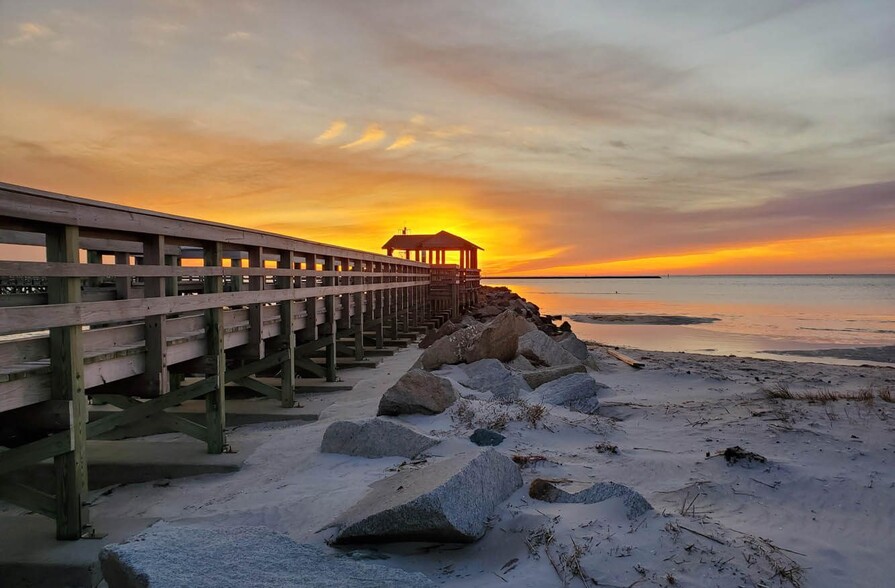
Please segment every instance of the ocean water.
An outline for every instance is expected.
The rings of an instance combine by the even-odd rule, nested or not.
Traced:
[[[818,275],[811,276],[674,276],[657,279],[487,279],[485,285],[506,286],[540,307],[542,314],[561,315],[571,322],[578,337],[606,344],[660,351],[679,351],[805,361],[805,357],[773,353],[782,350],[811,350],[895,345],[895,275]],[[719,319],[712,323],[668,326],[660,325],[594,324],[575,321],[568,317],[575,314],[676,315]],[[847,364],[875,362],[811,357],[811,361]]]

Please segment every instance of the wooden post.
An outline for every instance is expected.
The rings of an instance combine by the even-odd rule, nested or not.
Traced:
[[[384,331],[385,315],[384,311],[385,295],[383,290],[374,291],[375,309],[375,314],[377,321],[375,329],[376,337],[376,348],[380,349],[384,348]],[[382,274],[385,270],[385,264],[377,261],[374,265],[374,271]],[[383,283],[385,279],[381,276],[373,280],[378,284]]]
[[[326,381],[331,382],[336,381],[337,359],[336,323],[335,314],[335,295],[327,295],[324,297],[325,311],[325,323],[320,335],[322,339],[326,339],[325,365]],[[335,258],[330,255],[324,257],[324,271],[335,271]],[[336,278],[332,277],[324,277],[324,286],[331,286],[336,284]]]
[[[364,307],[364,303],[365,297],[364,292],[357,292],[353,294],[355,309],[354,323],[355,333],[355,359],[359,361],[364,359],[365,355],[364,348],[364,320],[365,316]],[[354,285],[364,285],[363,267],[364,263],[361,259],[356,259],[352,269],[356,275],[352,280]]]
[[[281,364],[281,405],[285,408],[292,408],[295,404],[295,351],[296,341],[294,319],[295,302],[293,298],[280,302],[280,334],[279,339],[281,349],[288,352]],[[294,252],[290,250],[282,250],[277,267],[284,269],[294,270]],[[295,281],[293,276],[279,276],[277,280],[277,288],[293,290]]]
[[[169,392],[170,386],[167,363],[167,320],[165,315],[154,315],[144,318],[146,354],[145,377],[148,396],[157,396]],[[144,265],[153,266],[164,266],[165,237],[161,235],[147,235],[143,243],[143,255]],[[162,277],[145,277],[144,295],[146,299],[164,297],[166,293],[166,279]]]
[[[212,454],[222,453],[226,448],[225,428],[226,424],[225,396],[226,378],[226,353],[224,341],[224,325],[223,308],[218,307],[206,310],[206,337],[209,360],[207,368],[215,379],[215,388],[206,395],[207,451]],[[204,245],[204,266],[209,267],[221,267],[223,262],[223,245],[219,242],[209,242]],[[223,276],[210,276],[205,278],[205,294],[223,292]]]
[[[132,278],[127,276],[123,277],[119,277],[115,279],[116,285],[116,295],[117,299],[128,299],[133,297]],[[114,256],[116,265],[129,265],[130,255],[125,252],[116,252]]]
[[[167,296],[179,296],[179,277],[177,276],[166,279],[166,287],[165,292]],[[165,265],[173,267],[178,267],[181,265],[180,256],[176,255],[165,255]]]
[[[338,330],[346,331],[351,329],[352,323],[351,302],[354,294],[347,293],[340,296],[339,300],[341,307],[341,313],[338,325]],[[353,282],[348,272],[350,267],[351,260],[343,257],[340,261],[340,271],[343,275],[335,282],[340,285],[349,285]]]
[[[262,304],[252,304],[248,306],[249,328],[249,342],[243,355],[245,359],[258,360],[265,356],[263,333]],[[248,264],[250,268],[263,268],[263,247],[254,246],[249,248],[248,255]],[[254,291],[262,291],[264,287],[264,275],[250,275],[249,280],[249,290]]]
[[[306,298],[305,301],[307,317],[304,329],[302,331],[302,342],[308,342],[317,340],[317,298]],[[305,266],[307,270],[316,272],[316,254],[305,254]],[[305,277],[305,287],[314,288],[316,285],[316,276],[312,276]]]
[[[89,514],[85,505],[88,490],[86,452],[87,401],[84,386],[83,344],[81,325],[50,328],[51,395],[53,399],[71,402],[72,411],[71,432],[73,439],[73,450],[54,457],[56,518],[56,539],[72,540],[80,538],[89,527]],[[48,231],[46,237],[46,254],[48,262],[79,263],[79,229],[73,226],[60,226]],[[81,301],[81,285],[79,277],[69,278],[52,278],[48,280],[48,304],[77,303]]]

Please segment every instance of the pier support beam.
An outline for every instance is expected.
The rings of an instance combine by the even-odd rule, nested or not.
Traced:
[[[224,325],[223,308],[209,308],[206,313],[206,336],[208,356],[207,374],[215,378],[214,389],[206,395],[207,451],[212,454],[222,453],[226,449],[225,424],[226,353],[224,337],[225,331]],[[223,250],[221,242],[209,242],[204,245],[204,262],[206,267],[221,267],[223,258]],[[205,278],[205,293],[222,293],[224,288],[223,276],[210,276]]]
[[[89,516],[85,503],[88,490],[86,452],[87,403],[84,385],[84,372],[82,330],[80,326],[50,328],[51,395],[53,399],[71,402],[71,424],[72,450],[54,456],[57,538],[70,540],[79,538],[89,529]],[[47,232],[46,239],[47,261],[52,262],[79,263],[79,229],[73,226],[61,226]],[[67,278],[52,278],[48,280],[48,304],[78,303],[81,299],[81,286],[79,277]]]
[[[280,303],[280,316],[281,324],[279,346],[282,351],[287,351],[281,366],[281,405],[285,408],[292,408],[295,404],[295,350],[296,342],[294,318],[295,300],[291,298]],[[282,250],[277,268],[293,270],[295,266],[294,252],[287,250]],[[279,276],[277,280],[277,288],[282,289],[294,290],[295,278],[288,276]]]

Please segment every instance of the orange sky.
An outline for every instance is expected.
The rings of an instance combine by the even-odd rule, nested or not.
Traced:
[[[837,22],[837,8],[786,12],[765,22],[755,8],[708,12],[687,24],[705,37],[670,57],[653,39],[632,47],[615,28],[644,32],[677,17],[670,13],[630,14],[618,6],[596,20],[564,8],[545,20],[537,3],[519,5],[514,26],[501,19],[501,8],[481,14],[430,4],[355,14],[337,2],[296,6],[276,2],[259,7],[135,2],[131,11],[103,1],[81,10],[63,1],[0,6],[0,181],[245,226],[374,251],[405,225],[414,233],[453,231],[486,248],[479,258],[487,275],[746,273],[895,273],[895,112],[885,98],[893,80],[867,82],[853,70],[830,68],[814,34],[774,35]],[[729,65],[753,59],[757,68],[748,80],[730,76]],[[812,73],[800,86],[781,89],[779,81],[798,70]],[[759,56],[740,47],[749,35],[766,40]],[[872,25],[869,15],[863,31],[846,29],[838,43],[852,43]],[[709,33],[730,30],[730,19],[751,23],[735,35]],[[787,60],[795,47],[811,65]],[[875,55],[883,72],[892,58]],[[871,78],[877,60],[861,65]]]

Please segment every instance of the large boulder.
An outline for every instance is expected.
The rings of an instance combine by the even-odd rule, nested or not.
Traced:
[[[500,361],[510,361],[517,355],[518,343],[520,336],[536,330],[535,326],[515,312],[507,310],[486,324],[480,335],[467,350],[464,358],[466,362],[470,363],[491,357]]]
[[[473,389],[491,393],[495,399],[502,401],[512,401],[518,399],[520,390],[530,391],[530,387],[520,375],[509,370],[503,363],[496,359],[484,359],[462,366],[463,376],[458,379],[458,383]]]
[[[416,541],[453,542],[473,542],[485,534],[487,521],[497,506],[523,484],[518,467],[512,460],[492,449],[460,454],[420,469],[406,470],[372,485],[370,491],[361,501],[337,518],[332,525],[338,529],[334,540],[336,544]]]
[[[447,321],[437,329],[426,334],[420,342],[418,346],[422,349],[425,349],[429,347],[438,340],[451,334],[467,326],[462,324],[456,323],[452,321]]]
[[[548,367],[522,373],[521,375],[525,381],[532,389],[536,389],[542,385],[574,373],[586,373],[586,366],[580,363],[564,365],[553,367]]]
[[[518,353],[525,357],[537,367],[548,366],[552,367],[580,362],[577,358],[561,346],[549,336],[540,330],[533,330],[521,336],[518,341]]]
[[[591,356],[586,344],[582,341],[572,332],[568,332],[563,335],[557,340],[559,345],[579,360],[584,361]]]
[[[597,395],[601,390],[609,389],[606,385],[596,382],[591,376],[585,373],[574,373],[542,385],[536,389],[535,393],[539,395],[541,402],[565,407],[575,411],[590,414],[595,414],[599,406]]]
[[[437,414],[442,412],[450,406],[458,399],[458,395],[449,380],[434,375],[426,371],[418,369],[412,369],[402,376],[395,385],[388,389],[381,399],[378,410],[378,415],[396,416],[402,414]]]
[[[420,357],[419,364],[426,370],[435,370],[446,364],[456,364],[465,362],[467,351],[478,338],[486,327],[483,323],[477,323],[466,328],[460,329],[435,341],[431,346],[426,349]]]
[[[273,586],[284,587],[337,588],[348,585],[369,588],[415,586],[433,588],[437,585],[422,574],[351,559],[311,545],[297,543],[287,536],[262,527],[240,527],[221,529],[207,529],[176,526],[159,523],[124,543],[105,546],[99,557],[104,578],[110,588],[162,588],[184,586],[195,588],[263,588]]]
[[[612,482],[605,482],[597,483],[576,493],[570,493],[557,487],[552,482],[542,479],[534,479],[530,485],[529,494],[532,498],[553,503],[568,503],[593,504],[620,497],[625,508],[627,519],[635,519],[653,508],[643,496],[634,490],[626,486]]]
[[[410,426],[386,418],[379,417],[356,421],[338,421],[330,425],[325,431],[320,450],[326,453],[335,453],[372,458],[391,456],[400,456],[411,458],[440,442],[436,438],[426,435]]]

